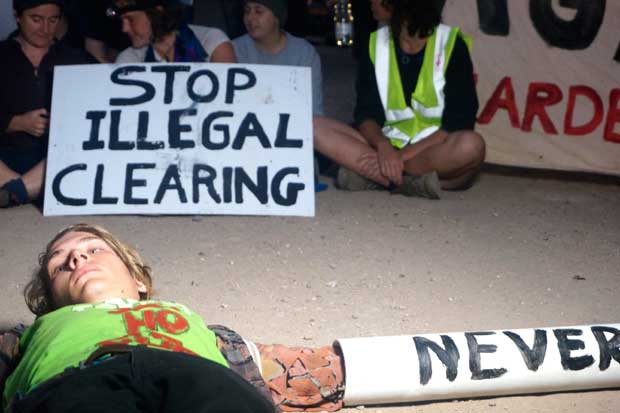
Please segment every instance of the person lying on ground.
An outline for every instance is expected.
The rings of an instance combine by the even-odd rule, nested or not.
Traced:
[[[365,142],[359,132],[340,121],[324,116],[323,103],[321,60],[314,47],[304,39],[292,35],[283,29],[286,20],[287,0],[245,0],[243,20],[248,33],[233,40],[234,49],[239,63],[280,65],[310,67],[312,77],[312,92],[314,143],[315,149],[338,164],[353,170],[366,177],[386,185],[390,182],[381,176],[377,156]]]
[[[27,306],[38,318],[24,331],[15,329],[0,336],[0,388],[3,392],[3,406],[10,412],[68,411],[180,412],[209,411],[260,412],[307,410],[336,410],[342,407],[344,380],[340,357],[331,346],[315,349],[255,344],[242,338],[235,332],[223,326],[205,326],[200,316],[182,304],[152,299],[153,274],[137,252],[100,227],[86,224],[77,224],[61,230],[48,244],[39,261],[41,265],[24,291]]]
[[[474,129],[478,106],[472,62],[469,51],[470,39],[457,28],[441,24],[440,2],[423,0],[394,0],[390,2],[391,8],[390,24],[380,28],[370,36],[368,55],[360,61],[356,85],[357,99],[354,117],[360,132],[378,156],[381,174],[404,195],[419,195],[429,198],[439,198],[441,189],[455,190],[468,188],[472,183],[485,157],[485,144],[483,139]],[[349,171],[340,170],[339,181],[342,187],[353,190],[378,189],[377,185]]]
[[[93,63],[93,59],[84,52],[71,48],[55,39],[56,28],[61,17],[64,3],[60,0],[14,0],[13,4],[18,30],[5,41],[0,41],[0,207],[7,207],[27,203],[40,197],[43,184],[48,137],[49,119],[54,67],[61,65]]]
[[[114,0],[113,5],[108,11],[108,15],[122,19],[122,29],[130,38],[132,47],[126,49],[119,54],[116,63],[150,62],[206,62],[235,63],[236,59],[232,45],[224,32],[216,28],[184,24],[185,15],[183,6],[171,0]]]

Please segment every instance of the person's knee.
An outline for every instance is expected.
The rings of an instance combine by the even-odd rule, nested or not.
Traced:
[[[484,161],[486,153],[486,147],[485,142],[481,135],[474,131],[460,131],[456,137],[455,142],[458,152],[463,159],[465,159],[474,166],[478,166]]]

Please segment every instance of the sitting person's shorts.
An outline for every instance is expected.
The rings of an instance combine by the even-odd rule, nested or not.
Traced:
[[[3,145],[0,145],[0,160],[9,168],[20,175],[24,174],[33,168],[38,163],[46,157],[46,145],[40,143],[36,143],[27,147],[19,147]]]

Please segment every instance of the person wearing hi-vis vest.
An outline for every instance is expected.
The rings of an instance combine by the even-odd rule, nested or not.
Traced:
[[[390,24],[375,31],[369,40],[368,55],[360,60],[356,87],[357,99],[354,116],[357,127],[376,154],[381,175],[390,182],[389,188],[404,195],[438,199],[442,189],[449,190],[467,189],[471,185],[485,156],[485,144],[483,138],[473,130],[478,106],[472,63],[470,55],[471,39],[457,28],[441,24],[441,12],[438,2],[426,0],[393,0]],[[341,168],[338,175],[338,183],[341,188],[351,190],[380,189],[384,187],[349,170]]]

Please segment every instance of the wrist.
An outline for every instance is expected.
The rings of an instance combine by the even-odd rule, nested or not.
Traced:
[[[21,115],[14,115],[10,120],[6,130],[8,133],[17,132],[21,130]]]
[[[385,137],[378,142],[377,143],[377,149],[383,150],[387,150],[394,149],[389,139],[390,138]]]

